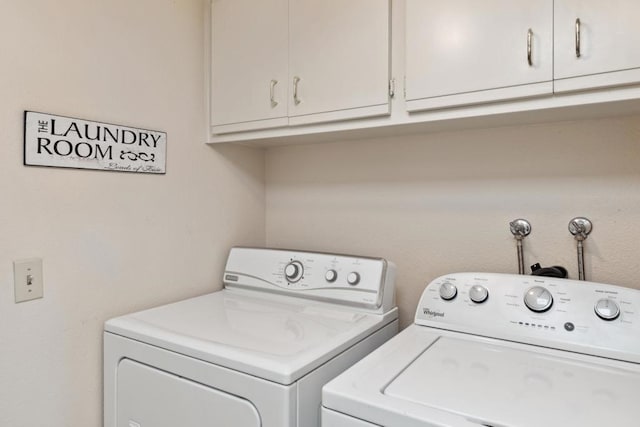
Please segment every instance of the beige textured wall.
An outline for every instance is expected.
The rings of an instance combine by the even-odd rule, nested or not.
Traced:
[[[204,145],[205,0],[29,0],[3,1],[0,10],[0,261],[0,427],[97,427],[102,425],[102,324],[108,317],[217,290],[227,250],[232,244],[264,245],[264,152],[236,146],[214,148]],[[27,109],[165,131],[168,135],[167,174],[163,176],[22,167],[23,110]],[[12,260],[36,256],[44,258],[44,299],[14,305]]]
[[[576,244],[566,227],[573,216],[586,216],[594,222],[594,230],[586,243],[587,279],[640,288],[640,117],[620,118],[482,130],[452,132],[373,140],[271,148],[267,152],[267,243],[274,246],[315,249],[380,256],[395,262],[398,266],[397,293],[403,327],[411,322],[417,302],[426,283],[439,275],[459,271],[517,272],[515,244],[507,224],[511,220],[522,216],[532,223],[533,232],[525,242],[525,260],[527,267],[537,261],[544,266],[563,265],[569,269],[571,277],[577,277]]]

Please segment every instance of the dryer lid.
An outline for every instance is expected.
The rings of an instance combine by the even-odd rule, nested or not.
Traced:
[[[441,336],[410,364],[384,389],[383,394],[396,399],[462,416],[465,420],[482,425],[499,427],[506,426],[535,427],[544,426],[569,426],[636,425],[640,417],[640,408],[635,400],[640,386],[640,369],[634,364],[601,360],[593,357],[555,351],[551,353],[513,343],[493,344],[479,340]]]
[[[210,294],[109,320],[105,325],[106,331],[205,361],[213,363],[282,384],[290,384],[375,331],[397,318],[397,308],[384,315],[372,314],[323,303],[314,303],[294,298],[278,296],[270,297],[258,296],[254,293],[223,290]]]

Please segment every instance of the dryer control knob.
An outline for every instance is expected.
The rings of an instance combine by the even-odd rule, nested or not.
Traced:
[[[304,268],[303,264],[299,261],[291,261],[285,268],[284,273],[286,278],[290,283],[294,283],[299,281],[302,277],[304,272]]]
[[[545,288],[540,286],[534,286],[527,291],[524,296],[524,302],[527,307],[531,310],[535,312],[542,312],[546,311],[552,307],[553,301],[553,297],[551,293]]]
[[[355,286],[356,285],[360,282],[360,277],[359,273],[355,272],[351,272],[347,277],[347,282],[351,285]]]
[[[597,316],[604,320],[610,321],[614,320],[619,317],[620,313],[620,309],[618,305],[615,301],[608,299],[601,299],[596,302],[594,309]]]
[[[332,283],[336,281],[338,276],[336,270],[330,269],[325,274],[325,280],[328,282]]]
[[[453,300],[456,297],[457,293],[457,289],[455,285],[449,282],[444,281],[441,285],[439,289],[439,293],[441,298],[447,301]]]
[[[476,303],[481,303],[485,302],[488,298],[489,294],[488,295],[488,291],[484,286],[478,285],[473,285],[469,291],[469,296],[472,301]]]

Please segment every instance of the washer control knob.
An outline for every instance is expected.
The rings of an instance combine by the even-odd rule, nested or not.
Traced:
[[[472,301],[479,304],[484,302],[488,299],[489,293],[488,295],[488,290],[483,286],[479,285],[475,285],[470,288],[469,292],[469,296]]]
[[[444,281],[441,285],[439,289],[439,291],[440,297],[444,300],[448,301],[452,300],[456,297],[457,293],[457,289],[455,285],[449,282]]]
[[[615,301],[608,299],[601,299],[596,302],[594,309],[597,316],[604,320],[610,321],[614,320],[619,317],[620,313],[620,309],[618,305]]]
[[[553,301],[553,297],[551,293],[545,288],[540,286],[534,286],[527,291],[524,296],[524,302],[527,307],[531,310],[535,312],[544,312],[551,308]]]
[[[332,283],[336,281],[338,276],[338,275],[336,271],[337,270],[331,269],[325,273],[325,280],[328,282]]]
[[[297,282],[303,277],[304,270],[303,264],[299,261],[293,261],[287,264],[284,271],[286,279],[291,283]]]
[[[355,272],[351,272],[347,277],[347,281],[350,285],[354,286],[358,284],[360,281],[360,277],[359,273]]]

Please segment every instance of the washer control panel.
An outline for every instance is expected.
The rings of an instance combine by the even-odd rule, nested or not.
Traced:
[[[243,288],[260,291],[284,294],[297,297],[320,300],[385,312],[394,307],[394,295],[395,266],[384,259],[346,255],[273,249],[247,248],[236,247],[231,249],[227,262],[224,275],[224,283],[226,288]]]
[[[416,324],[489,337],[562,349],[640,363],[640,290],[599,283],[544,277],[489,273],[457,273],[440,277],[432,281],[424,290],[415,317]]]

